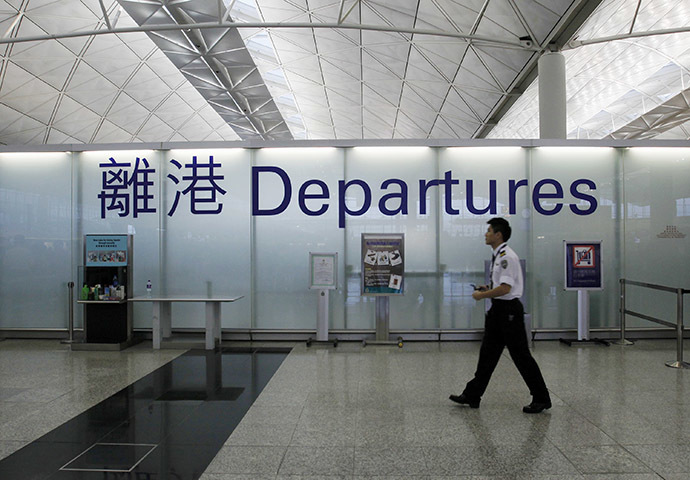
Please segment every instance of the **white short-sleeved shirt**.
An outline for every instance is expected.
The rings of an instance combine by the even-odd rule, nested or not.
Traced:
[[[493,288],[502,284],[507,284],[511,286],[511,290],[508,294],[494,298],[502,300],[510,300],[521,297],[523,293],[523,274],[519,258],[515,252],[505,242],[492,252],[493,264],[491,268],[491,277]]]

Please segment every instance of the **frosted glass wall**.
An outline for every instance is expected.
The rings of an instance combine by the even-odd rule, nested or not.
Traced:
[[[152,150],[134,150],[130,151],[95,151],[77,154],[75,159],[76,181],[75,242],[80,245],[76,261],[83,266],[83,236],[87,234],[134,234],[134,295],[145,295],[147,280],[151,280],[154,294],[161,293],[160,254],[161,189],[161,152]],[[134,328],[150,328],[152,305],[145,303],[134,303]],[[74,323],[81,325],[82,309],[78,307]],[[137,182],[132,181],[136,171]]]
[[[174,150],[166,152],[163,167],[163,208],[161,217],[161,274],[160,285],[162,292],[168,295],[183,295],[229,297],[244,295],[242,299],[232,304],[222,304],[222,328],[250,328],[252,291],[248,280],[251,276],[250,214],[248,207],[250,199],[250,186],[246,179],[250,176],[249,151],[245,149],[198,150]],[[178,303],[173,306],[173,328],[198,327],[205,314],[205,305],[200,303]],[[203,189],[193,194],[195,188]]]
[[[57,153],[22,153],[10,154],[0,153],[0,328],[63,328],[68,322],[68,295],[67,284],[72,278],[72,263],[71,154]]]
[[[431,189],[421,206],[419,180],[431,180],[437,178],[436,150],[425,147],[358,147],[346,150],[346,165],[345,178],[349,185],[346,191],[346,201],[350,211],[357,212],[363,208],[365,191],[354,182],[364,179],[371,190],[371,207],[361,215],[351,215],[346,218],[346,250],[347,298],[346,303],[347,327],[352,329],[375,328],[375,297],[360,297],[361,233],[405,233],[405,295],[393,297],[390,302],[390,329],[438,328],[437,230],[437,187]]]
[[[662,148],[637,148],[627,150],[624,168],[625,210],[625,277],[631,280],[653,283],[674,287],[690,288],[690,249],[688,245],[690,237],[690,149]],[[676,323],[676,296],[670,293],[633,286],[626,286],[627,308]],[[628,322],[630,326],[655,326],[649,322],[630,318]],[[690,310],[687,306],[690,296],[686,295],[686,312]]]
[[[253,165],[256,169],[256,182],[257,212],[268,213],[279,208],[286,202],[284,212],[274,215],[257,215],[253,216],[254,228],[253,277],[254,301],[254,327],[266,329],[316,329],[318,299],[315,291],[309,291],[309,252],[339,252],[339,288],[329,294],[331,328],[343,328],[343,301],[344,279],[342,275],[343,230],[338,227],[337,193],[339,180],[343,178],[343,150],[334,148],[310,148],[306,149],[263,149],[254,151]]]
[[[531,272],[532,308],[535,313],[533,324],[534,328],[575,328],[577,324],[577,291],[564,291],[564,241],[585,241],[602,240],[604,292],[594,291],[590,293],[590,328],[618,325],[618,280],[621,276],[621,257],[620,253],[621,225],[617,210],[620,203],[620,190],[617,179],[619,152],[612,148],[571,148],[543,147],[530,150],[531,178],[557,181],[544,183],[539,192],[555,196],[540,199],[538,203],[543,213],[531,213],[531,250],[527,265]],[[586,212],[592,207],[591,203],[573,195],[573,186],[580,197],[588,196],[596,199],[597,207],[593,213]],[[577,181],[583,179],[594,179],[596,189]],[[562,192],[558,191],[557,185],[561,186]]]
[[[618,327],[618,278],[690,288],[690,236],[690,148],[535,147],[394,147],[227,148],[164,150],[108,150],[77,153],[0,153],[0,328],[67,328],[66,281],[78,279],[77,268],[82,262],[83,234],[134,233],[134,291],[143,295],[147,279],[152,281],[154,294],[181,295],[245,296],[241,301],[223,307],[223,329],[316,329],[317,292],[309,290],[309,253],[339,253],[338,288],[330,293],[330,328],[356,330],[374,329],[375,299],[360,296],[360,241],[362,233],[405,233],[405,295],[390,299],[391,330],[474,329],[483,327],[484,303],[473,301],[471,284],[483,284],[490,251],[483,241],[489,217],[508,217],[514,229],[510,245],[527,262],[525,303],[536,329],[576,329],[577,293],[563,290],[563,240],[602,240],[605,291],[591,293],[591,327]],[[629,308],[675,322],[675,299],[671,294],[629,288]],[[174,328],[203,328],[203,305],[174,305]],[[151,328],[151,304],[135,304],[134,328]],[[629,319],[629,326],[654,327],[648,321]],[[81,309],[76,309],[77,326],[81,325]]]
[[[513,232],[509,243],[521,258],[527,258],[530,211],[525,187],[518,188],[511,194],[510,180],[518,182],[528,178],[526,157],[529,151],[515,147],[494,148],[480,147],[443,149],[440,156],[440,168],[441,172],[452,171],[452,177],[460,182],[453,188],[451,204],[445,208],[446,199],[442,200],[443,209],[449,208],[453,214],[443,213],[441,231],[439,235],[440,257],[443,285],[443,295],[441,307],[440,324],[442,328],[483,328],[485,302],[476,302],[471,296],[473,289],[470,284],[485,285],[485,262],[491,258],[491,249],[485,244],[484,235],[488,227],[486,223],[491,217],[504,216],[510,221]]]

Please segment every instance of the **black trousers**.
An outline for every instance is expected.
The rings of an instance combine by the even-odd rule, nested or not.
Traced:
[[[524,324],[524,311],[523,306],[519,299],[507,300],[492,299],[492,306],[486,315],[484,336],[482,341],[478,363],[474,378],[467,384],[463,393],[470,398],[479,399],[484,393],[505,346],[507,346],[510,355],[518,370],[528,387],[535,402],[550,403],[549,393],[540,370],[529,350]]]

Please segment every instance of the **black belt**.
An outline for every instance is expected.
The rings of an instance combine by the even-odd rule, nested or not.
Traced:
[[[495,303],[499,303],[499,304],[503,303],[506,304],[511,303],[520,302],[520,298],[516,298],[508,300],[493,298],[491,300],[492,304]]]

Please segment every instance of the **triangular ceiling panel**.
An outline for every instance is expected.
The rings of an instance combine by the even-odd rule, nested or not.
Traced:
[[[441,139],[446,139],[455,138],[459,135],[440,117],[435,123],[429,136],[430,138]],[[465,132],[461,132],[466,135],[472,132]]]
[[[446,78],[453,79],[458,69],[459,64],[463,61],[468,46],[466,42],[452,41],[448,39],[440,39],[436,41],[430,41],[416,42],[416,47],[422,55],[428,59]]]
[[[550,32],[550,27],[556,24],[571,2],[571,0],[554,0],[547,2],[540,2],[533,0],[515,0],[515,4],[523,19],[528,25],[530,30],[535,37],[533,40],[540,44],[542,43]]]
[[[38,77],[55,88],[60,89],[63,87],[75,63],[75,59],[73,54],[56,42],[45,42],[34,46],[36,47],[18,54],[14,53],[11,57],[12,62],[22,67],[33,75]]]
[[[102,122],[93,140],[93,143],[125,143],[131,141],[132,135],[107,120]]]
[[[167,141],[174,132],[172,128],[161,120],[156,115],[151,115],[137,134],[137,136],[146,142],[153,142],[162,140]]]
[[[525,28],[509,1],[489,1],[484,15],[477,29],[477,34],[487,37],[494,37],[501,38],[512,37],[516,39],[530,34]]]

